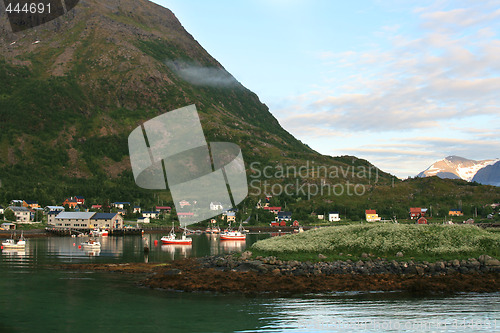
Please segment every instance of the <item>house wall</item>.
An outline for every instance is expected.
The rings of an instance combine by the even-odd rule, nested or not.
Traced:
[[[336,222],[340,221],[340,219],[339,214],[329,214],[329,221],[332,222]]]

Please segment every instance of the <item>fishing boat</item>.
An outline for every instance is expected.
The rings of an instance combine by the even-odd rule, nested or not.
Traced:
[[[174,224],[169,234],[168,235],[161,238],[162,244],[169,245],[171,244],[176,245],[191,245],[192,243],[192,238],[188,237],[187,236],[187,229],[185,228],[180,238],[176,238],[175,232],[174,229]]]
[[[81,245],[82,249],[87,250],[96,250],[101,248],[101,246],[100,242],[95,240],[91,238],[86,242],[82,242]]]
[[[243,228],[241,224],[238,230],[236,231],[231,230],[230,225],[224,232],[220,233],[220,240],[233,240],[242,241],[246,240],[246,235],[242,232]]]
[[[26,242],[22,234],[21,235],[20,239],[16,242],[14,238],[8,239],[2,242],[2,249],[24,249],[26,245]]]
[[[90,232],[91,236],[96,237],[105,236],[109,236],[109,231],[107,229],[103,229],[98,228],[94,229]]]

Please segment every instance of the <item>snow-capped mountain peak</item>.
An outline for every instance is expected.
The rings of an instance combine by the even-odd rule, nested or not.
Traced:
[[[429,168],[417,175],[419,177],[437,176],[443,178],[462,179],[468,181],[472,181],[477,172],[487,166],[492,165],[500,161],[500,159],[493,159],[477,161],[457,156],[449,156],[432,164]]]

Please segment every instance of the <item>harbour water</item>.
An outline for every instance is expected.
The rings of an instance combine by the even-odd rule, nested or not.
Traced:
[[[98,253],[87,253],[77,247],[85,238],[54,237],[29,240],[25,251],[3,251],[0,260],[0,332],[235,332],[500,332],[500,293],[420,296],[395,292],[362,293],[358,292],[331,293],[288,297],[225,295],[206,293],[192,293],[170,292],[139,287],[136,276],[112,273],[72,271],[54,269],[51,265],[63,263],[121,262],[164,262],[176,258],[241,251],[255,241],[268,235],[249,235],[245,243],[219,242],[217,237],[195,234],[192,248],[153,245],[162,235],[146,235],[151,246],[150,255],[144,256],[141,237],[135,236],[102,238],[102,250]]]

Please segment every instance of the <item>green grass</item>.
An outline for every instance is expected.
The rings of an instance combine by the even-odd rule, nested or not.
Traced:
[[[345,260],[350,259],[356,260],[361,258],[362,253],[372,254],[374,258],[383,257],[390,259],[430,261],[473,258],[485,254],[500,258],[500,232],[491,232],[471,225],[438,225],[366,224],[353,225],[315,229],[300,234],[281,236],[259,241],[252,246],[253,254],[265,256],[273,255],[286,260],[317,260],[320,253],[327,256],[328,260],[341,259]],[[396,258],[396,253],[401,252],[405,255],[401,258]]]

